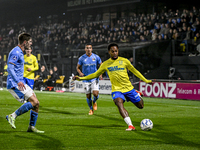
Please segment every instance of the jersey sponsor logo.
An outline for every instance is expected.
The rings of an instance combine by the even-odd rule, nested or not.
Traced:
[[[118,66],[113,66],[115,67],[108,67],[107,69],[110,71],[115,71],[124,70],[124,68],[118,68]]]
[[[84,64],[84,66],[95,66],[95,64]]]
[[[24,65],[32,65],[32,63],[24,62]]]

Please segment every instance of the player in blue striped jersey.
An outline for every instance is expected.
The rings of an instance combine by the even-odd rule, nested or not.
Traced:
[[[77,66],[77,71],[81,77],[86,76],[93,73],[97,71],[98,67],[98,65],[101,65],[102,63],[102,62],[99,56],[93,53],[92,52],[92,43],[91,45],[90,43],[85,45],[85,51],[86,53],[79,58]],[[97,110],[97,102],[96,102],[99,96],[99,78],[100,78],[101,80],[102,76],[101,74],[99,77],[94,79],[88,80],[84,80],[84,87],[86,95],[86,99],[89,107],[90,108],[89,115],[93,115],[93,110]],[[92,98],[92,93],[93,95],[93,101]]]
[[[18,46],[14,47],[10,52],[8,57],[7,66],[8,64],[7,72],[8,70],[7,83],[7,88],[8,90],[13,96],[15,98],[20,102],[24,104],[11,114],[6,116],[7,121],[8,121],[12,128],[16,129],[15,123],[15,119],[19,116],[31,110],[30,113],[30,121],[29,126],[27,132],[45,133],[44,132],[44,131],[37,130],[35,127],[38,116],[39,104],[39,102],[33,90],[26,84],[25,83],[23,78],[24,70],[24,55],[23,53],[25,49],[30,47],[32,44],[32,39],[30,35],[26,33],[23,33],[19,35],[18,40]],[[27,101],[27,103],[23,102]]]

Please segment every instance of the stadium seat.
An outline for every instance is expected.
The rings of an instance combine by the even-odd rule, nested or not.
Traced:
[[[36,75],[34,79],[34,81],[40,77],[40,75]]]
[[[60,76],[59,77],[61,78],[56,80],[56,84],[63,84],[64,82],[64,80],[65,76],[64,75]]]
[[[49,79],[50,79],[51,76],[50,75],[46,76],[49,78],[45,79],[44,79],[43,83],[44,83]]]

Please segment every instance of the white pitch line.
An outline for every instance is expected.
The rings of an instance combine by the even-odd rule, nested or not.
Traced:
[[[200,107],[196,107],[186,106],[173,106],[176,107],[187,107],[200,109]]]

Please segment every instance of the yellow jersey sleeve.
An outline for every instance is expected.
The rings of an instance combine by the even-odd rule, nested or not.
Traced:
[[[28,58],[25,54],[24,57],[24,77],[28,78],[29,79],[34,79],[35,75],[35,73],[34,72],[39,69],[37,58],[33,55],[31,54],[30,58],[29,56]],[[32,70],[30,72],[26,70],[29,68]]]
[[[80,77],[80,80],[88,80],[99,77],[99,76],[105,72],[106,71],[106,67],[104,63],[102,63],[99,68],[96,72],[84,77]]]
[[[147,83],[153,82],[151,80],[147,80],[135,67],[131,64],[129,60],[127,60],[127,69],[130,71],[136,76],[143,81]]]

